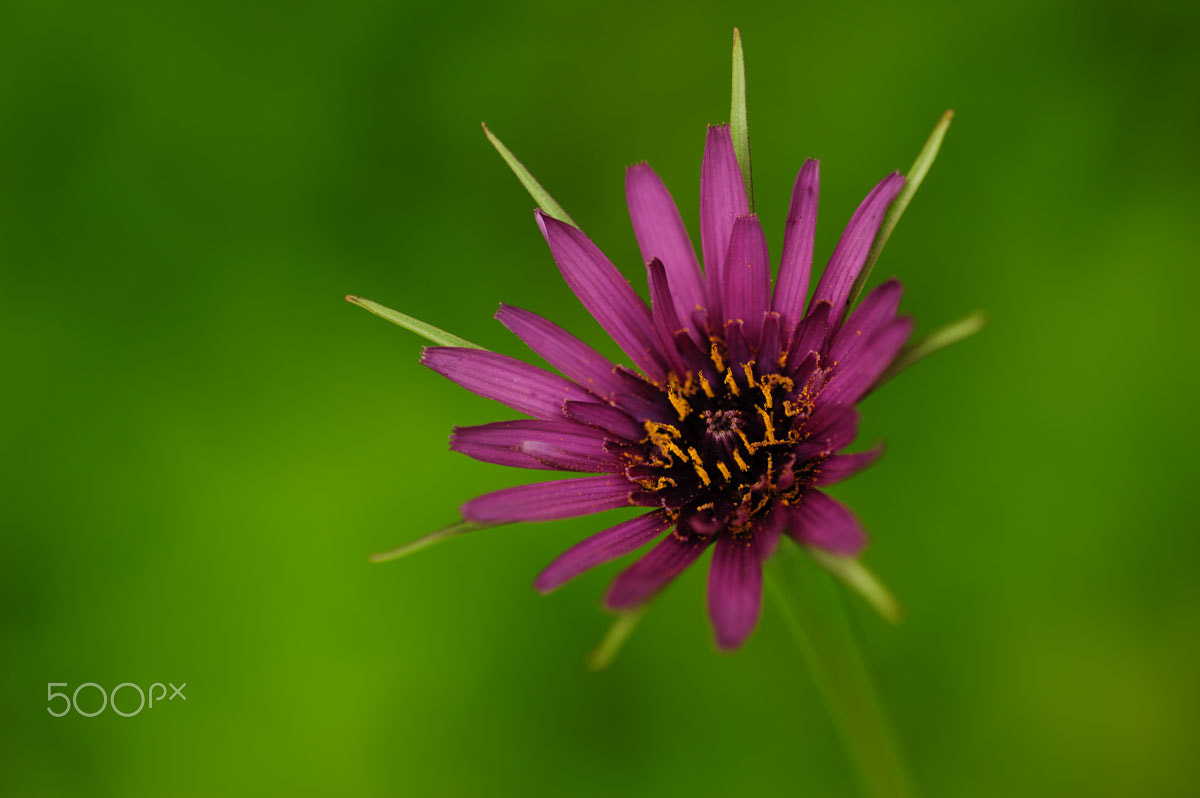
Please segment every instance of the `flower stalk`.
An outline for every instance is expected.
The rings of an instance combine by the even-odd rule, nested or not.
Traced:
[[[786,626],[802,652],[860,782],[864,795],[874,798],[910,798],[914,795],[902,757],[876,689],[842,596],[836,585],[812,568],[804,568],[803,558],[789,550],[772,559],[765,572],[765,586]]]

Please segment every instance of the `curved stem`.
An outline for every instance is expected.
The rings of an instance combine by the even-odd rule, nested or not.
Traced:
[[[791,552],[782,552],[773,558],[765,573],[767,590],[776,603],[785,623],[803,653],[861,782],[864,794],[873,798],[912,798],[913,794],[901,756],[845,608],[829,578],[815,569],[802,569],[800,559]]]

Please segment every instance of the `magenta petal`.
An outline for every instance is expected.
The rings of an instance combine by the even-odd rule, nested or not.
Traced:
[[[754,532],[761,560],[765,561],[773,555],[786,522],[786,512],[781,505],[776,504],[773,508],[768,510],[765,516],[755,527]]]
[[[770,309],[770,273],[768,249],[762,227],[756,216],[746,216],[736,219],[730,238],[728,254],[724,266],[725,271],[722,302],[726,320],[742,320],[747,338],[752,345],[757,348],[760,338],[763,314]]]
[[[868,341],[884,327],[895,319],[903,291],[903,287],[898,280],[892,279],[875,288],[850,315],[831,341],[829,349],[829,361],[834,364],[851,361]]]
[[[818,402],[828,402],[836,404],[850,405],[859,401],[875,383],[903,348],[912,332],[912,320],[907,318],[901,318],[890,323],[870,339],[852,361],[839,364],[833,375],[818,396]]]
[[[818,490],[810,489],[803,496],[799,505],[790,507],[788,518],[788,532],[796,540],[801,543],[820,547],[836,554],[855,555],[864,547],[867,541],[866,533],[852,513],[840,503]]]
[[[883,446],[868,451],[859,453],[831,455],[820,466],[813,484],[820,485],[829,485],[837,483],[849,478],[869,467],[879,460],[883,453]]]
[[[483,523],[498,523],[553,520],[592,514],[614,508],[635,505],[634,493],[638,488],[622,476],[597,476],[521,485],[496,491],[470,500],[461,507],[462,516],[468,520]]]
[[[615,365],[595,350],[550,321],[532,312],[511,306],[502,304],[494,317],[557,370],[576,383],[601,396],[606,396],[621,389],[622,381],[614,375]]]
[[[783,250],[773,300],[773,309],[783,316],[783,328],[785,337],[803,316],[805,302],[810,280],[818,205],[819,179],[819,162],[809,158],[800,170],[794,185],[784,236]]]
[[[428,367],[474,393],[500,402],[519,411],[538,418],[555,420],[563,418],[563,405],[565,401],[594,402],[596,398],[583,388],[561,377],[505,355],[477,349],[450,347],[428,347],[423,350],[421,362]]]
[[[651,310],[654,328],[659,338],[661,348],[670,369],[678,375],[684,375],[687,370],[682,361],[676,345],[676,337],[677,333],[686,331],[677,314],[672,298],[672,291],[664,265],[660,259],[654,258],[647,265],[647,276],[651,299]]]
[[[762,580],[762,562],[754,535],[734,536],[727,533],[718,537],[710,567],[707,591],[709,616],[713,624],[718,647],[725,650],[736,649],[745,641],[757,624],[761,608]]]
[[[659,542],[655,547],[619,575],[611,585],[605,600],[605,605],[611,609],[631,609],[649,600],[698,558],[712,541],[712,538],[692,536],[684,537],[676,533],[672,533]]]
[[[839,451],[852,443],[857,434],[859,414],[853,407],[837,405],[819,405],[801,428],[806,438],[793,449],[798,460],[805,460]]]
[[[724,264],[735,219],[749,213],[744,183],[733,146],[730,130],[727,125],[713,125],[708,128],[702,167],[700,194],[700,220],[702,251],[706,275],[706,293],[710,324],[720,329],[724,318],[721,305],[724,281]]]
[[[659,510],[631,519],[593,535],[574,546],[555,559],[534,581],[534,588],[543,593],[551,591],[586,571],[630,553],[656,538],[672,524],[671,518],[663,511]]]
[[[867,256],[886,211],[905,184],[905,178],[897,172],[888,176],[871,191],[854,213],[824,271],[814,294],[814,302],[822,300],[829,301],[832,307],[831,322],[835,325],[841,320],[854,283],[863,267]]]
[[[760,342],[756,359],[756,371],[760,376],[769,373],[775,373],[782,368],[781,359],[782,351],[781,328],[781,319],[779,314],[775,312],[769,312],[764,315]]]
[[[553,256],[568,285],[591,314],[610,335],[617,344],[646,375],[657,381],[665,378],[666,370],[657,353],[658,346],[649,311],[630,285],[599,248],[578,229],[537,211],[536,218],[550,247]]]
[[[566,421],[518,420],[455,428],[450,441],[450,448],[481,461],[503,465],[539,469],[564,468],[539,459],[521,448],[529,443],[538,442],[594,461],[592,471],[615,473],[620,464],[620,460],[603,448],[606,438],[603,432]]]
[[[581,424],[607,431],[624,440],[637,442],[646,438],[647,434],[644,426],[622,410],[608,405],[578,402],[567,402],[563,411],[566,417]]]
[[[631,221],[643,260],[646,264],[656,257],[663,262],[672,287],[672,297],[677,316],[688,323],[695,308],[706,305],[702,275],[693,246],[673,198],[659,177],[648,164],[642,163],[628,167],[625,180],[626,195]]]
[[[828,302],[817,302],[803,320],[795,326],[788,348],[788,363],[795,369],[810,352],[822,352],[829,332],[829,320],[831,308]]]

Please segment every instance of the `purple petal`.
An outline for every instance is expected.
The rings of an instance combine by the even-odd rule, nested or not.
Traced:
[[[591,403],[575,402],[566,402],[563,411],[566,417],[581,424],[607,431],[627,441],[639,441],[647,437],[644,426],[623,411],[611,406]]]
[[[762,580],[762,562],[756,543],[756,537],[751,535],[735,536],[725,533],[718,538],[710,566],[707,593],[709,615],[713,624],[718,647],[725,650],[736,649],[743,643],[756,626],[761,608]]]
[[[785,336],[802,317],[809,284],[812,264],[818,205],[819,181],[819,161],[809,158],[800,170],[794,185],[789,212],[785,228],[783,250],[773,300],[773,309],[783,316],[783,328]]]
[[[616,367],[613,363],[589,346],[545,318],[526,310],[502,304],[494,317],[557,370],[573,381],[599,395],[606,396],[621,389],[621,382],[613,373]]]
[[[905,178],[897,172],[888,176],[875,187],[862,202],[851,218],[821,277],[814,295],[814,301],[826,300],[830,302],[832,310],[831,322],[836,325],[842,318],[851,289],[862,268],[886,211],[905,184]]]
[[[588,391],[561,377],[507,356],[485,350],[451,347],[426,347],[420,362],[475,394],[498,401],[525,414],[548,420],[557,420],[563,418],[563,403],[567,401],[589,402],[597,401]]]
[[[497,523],[553,520],[592,514],[614,508],[635,505],[634,493],[638,488],[622,476],[597,476],[521,485],[496,491],[470,500],[460,508],[465,519],[482,523]]]
[[[668,514],[659,510],[626,521],[589,537],[568,550],[553,561],[534,581],[534,588],[543,593],[549,592],[588,570],[616,559],[637,549],[654,539],[671,526],[672,521]]]
[[[849,316],[845,323],[834,336],[829,349],[829,361],[832,367],[841,362],[850,362],[867,342],[884,327],[895,319],[903,291],[902,285],[893,278],[874,289]]]
[[[761,338],[756,359],[757,371],[760,375],[777,372],[782,368],[781,359],[782,354],[781,325],[781,319],[779,314],[775,312],[769,312],[764,314]]]
[[[693,246],[675,203],[661,179],[647,163],[631,165],[626,172],[626,196],[631,220],[644,262],[657,258],[663,262],[672,288],[672,297],[678,318],[690,323],[692,311],[705,305],[703,279]]]
[[[788,363],[794,367],[799,365],[809,352],[822,352],[829,330],[829,319],[831,308],[828,302],[816,302],[808,314],[795,328],[790,342],[788,346]]]
[[[801,427],[806,439],[795,447],[794,452],[798,460],[805,460],[839,451],[852,443],[857,434],[859,414],[853,407],[834,405],[819,405]]]
[[[596,460],[615,461],[610,472],[615,472],[621,462],[604,449],[605,435],[598,430],[564,421],[518,420],[498,422],[476,426],[456,427],[450,439],[450,448],[481,461],[503,465],[539,469],[558,468],[538,459],[521,449],[527,442],[539,442],[591,457]]]
[[[605,600],[606,607],[617,610],[634,608],[650,599],[700,556],[712,541],[710,537],[683,537],[674,531],[617,577],[611,585]]]
[[[659,381],[665,377],[665,369],[657,353],[657,343],[648,309],[629,284],[607,257],[580,230],[537,211],[536,218],[550,247],[553,256],[568,285],[592,315],[639,368],[652,379]]]
[[[724,265],[725,273],[723,284],[724,293],[722,303],[726,320],[743,320],[748,339],[753,346],[757,346],[760,338],[763,314],[770,309],[770,279],[769,256],[764,233],[757,216],[750,215],[736,219],[730,239],[727,257]]]
[[[736,378],[743,387],[746,383],[745,375],[740,366],[754,360],[754,351],[745,331],[745,323],[740,319],[730,319],[725,324],[725,337],[729,362],[727,369],[732,365],[732,370]]]
[[[733,146],[730,130],[727,125],[715,125],[708,128],[702,167],[700,195],[700,220],[702,252],[706,274],[706,292],[710,322],[719,329],[724,318],[721,303],[724,281],[724,264],[735,219],[749,213],[744,184]]]
[[[759,551],[760,557],[764,562],[773,555],[786,522],[786,514],[781,505],[775,504],[758,523],[754,531]]]
[[[687,372],[676,347],[676,333],[688,329],[681,324],[672,299],[671,289],[663,262],[655,257],[647,265],[647,276],[651,300],[651,310],[654,327],[659,339],[661,349],[665,356],[670,369],[680,376]]]
[[[899,353],[912,333],[912,319],[901,318],[890,323],[870,339],[852,361],[841,363],[818,396],[818,401],[837,404],[850,405],[859,401],[879,378]]]
[[[851,477],[874,464],[883,454],[884,448],[880,446],[865,452],[849,454],[839,454],[828,457],[821,465],[813,484],[820,485],[831,485],[842,481]]]
[[[817,546],[837,554],[856,555],[867,542],[867,536],[857,519],[845,506],[818,490],[810,489],[803,496],[799,505],[790,507],[788,517],[788,532],[797,541],[804,544]]]

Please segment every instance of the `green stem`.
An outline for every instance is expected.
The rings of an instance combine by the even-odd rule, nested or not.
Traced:
[[[836,586],[826,575],[813,568],[802,568],[801,557],[782,552],[773,559],[766,572],[766,587],[805,657],[849,756],[856,768],[865,795],[875,798],[912,798],[913,793],[899,752],[841,597],[835,594]]]

